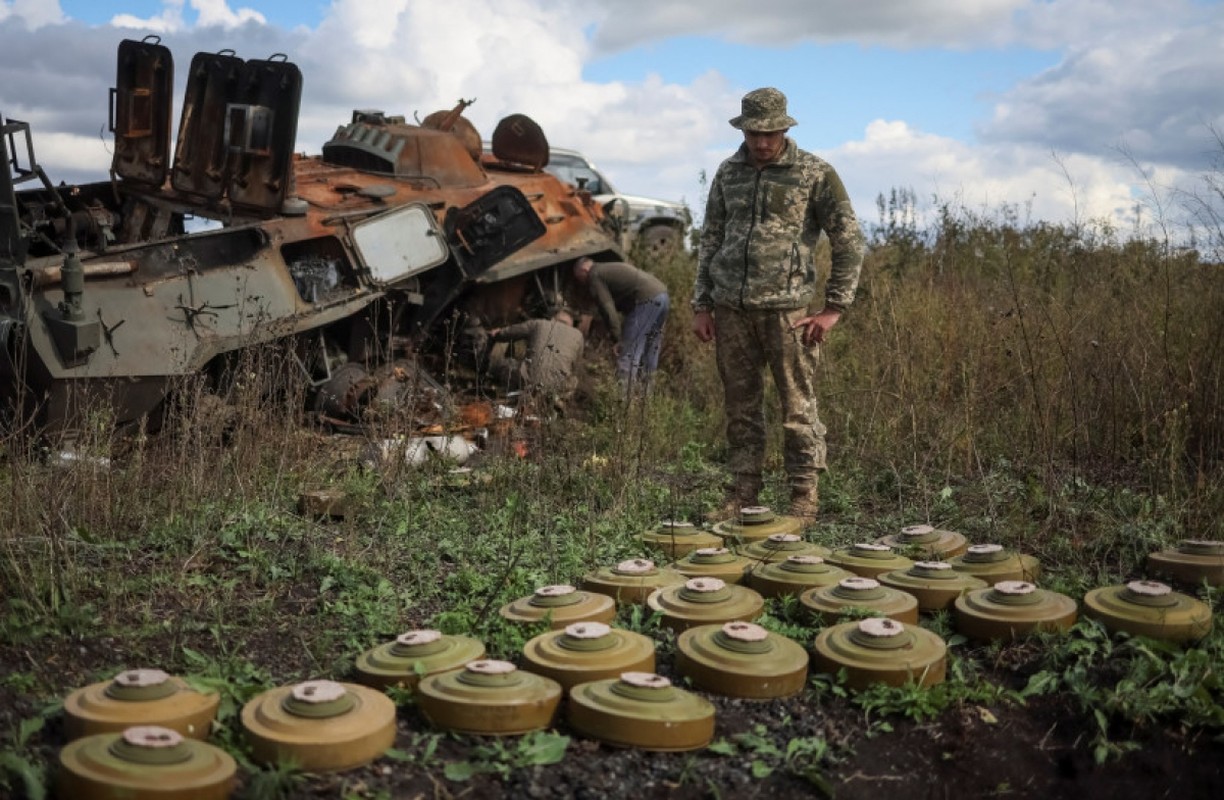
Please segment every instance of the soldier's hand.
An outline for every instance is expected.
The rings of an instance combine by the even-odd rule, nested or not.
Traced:
[[[835,309],[825,308],[819,313],[804,317],[792,324],[792,329],[801,329],[801,338],[804,345],[811,346],[823,342],[828,331],[839,321],[841,313]]]
[[[715,332],[713,316],[710,311],[699,311],[694,313],[693,322],[693,332],[701,342],[709,342],[713,340],[715,336]]]

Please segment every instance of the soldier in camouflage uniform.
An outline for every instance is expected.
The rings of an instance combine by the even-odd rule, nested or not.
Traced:
[[[785,96],[775,88],[762,88],[744,95],[741,114],[729,122],[743,132],[744,144],[719,166],[711,185],[703,225],[693,301],[695,334],[704,343],[715,339],[718,369],[724,386],[732,484],[720,516],[732,516],[740,507],[758,504],[766,439],[763,408],[763,366],[768,365],[781,399],[784,433],[784,462],[791,493],[790,513],[810,519],[816,515],[818,474],[826,467],[825,429],[817,414],[816,375],[822,341],[854,299],[864,253],[864,239],[842,181],[828,162],[800,149],[785,133],[797,122],[787,114]],[[822,231],[831,240],[832,266],[822,299],[817,297],[818,280],[813,253]]]

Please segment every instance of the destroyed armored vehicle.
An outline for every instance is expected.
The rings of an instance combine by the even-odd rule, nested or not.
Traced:
[[[294,153],[302,79],[298,68],[279,54],[266,60],[242,60],[229,51],[197,54],[191,62],[173,155],[171,149],[174,73],[172,53],[155,37],[121,42],[110,110],[114,144],[110,181],[56,186],[36,161],[29,125],[1,118],[0,223],[0,402],[47,429],[68,428],[86,400],[107,402],[118,425],[139,420],[159,407],[178,378],[219,370],[244,349],[272,343],[284,346],[319,395],[344,410],[367,392],[374,368],[419,350],[445,325],[466,314],[499,325],[529,311],[544,314],[564,289],[568,268],[577,257],[621,258],[598,203],[543,171],[549,155],[547,139],[530,118],[515,114],[496,126],[493,154],[482,154],[481,137],[462,115],[466,102],[413,124],[378,111],[356,111],[316,156]]]

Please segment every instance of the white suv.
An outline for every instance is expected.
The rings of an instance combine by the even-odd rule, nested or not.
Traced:
[[[552,147],[550,151],[550,160],[544,169],[560,179],[590,192],[596,201],[601,203],[612,218],[624,220],[621,245],[627,250],[636,246],[653,256],[663,255],[683,246],[691,221],[691,213],[684,203],[645,197],[621,194],[612,185],[583,154],[574,150]]]

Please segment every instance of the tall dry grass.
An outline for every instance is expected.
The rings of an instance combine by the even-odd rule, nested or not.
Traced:
[[[1118,241],[1093,229],[1019,222],[1012,213],[991,217],[945,207],[933,228],[919,231],[913,217],[894,213],[875,228],[857,301],[830,338],[823,366],[821,400],[835,460],[939,476],[975,474],[998,462],[1013,462],[1053,483],[1070,474],[1119,480],[1162,495],[1211,494],[1224,461],[1224,267],[1147,240]],[[702,348],[690,334],[692,254],[655,267],[672,290],[673,308],[664,355],[668,392],[705,417],[700,432],[717,440],[721,424],[721,390],[709,348]]]
[[[857,415],[854,437],[858,446],[880,448],[900,437],[953,467],[971,467],[983,454],[1022,457],[1040,463],[1143,471],[1154,486],[1179,484],[1186,476],[1216,469],[1224,447],[1221,416],[1224,334],[1224,268],[1198,262],[1194,256],[1165,254],[1153,243],[1087,248],[1060,228],[1017,230],[981,223],[969,230],[945,229],[919,260],[890,269],[868,264],[865,297],[849,317],[828,379],[842,392],[891,395],[895,404],[873,403],[869,422]]]
[[[1072,229],[946,214],[934,231],[884,230],[865,265],[862,297],[846,317],[829,349],[825,372],[825,406],[843,458],[931,475],[975,475],[1004,462],[1036,474],[1052,489],[1069,476],[1120,482],[1187,505],[1187,525],[1220,532],[1218,485],[1224,458],[1224,268],[1149,241],[1100,242]]]

